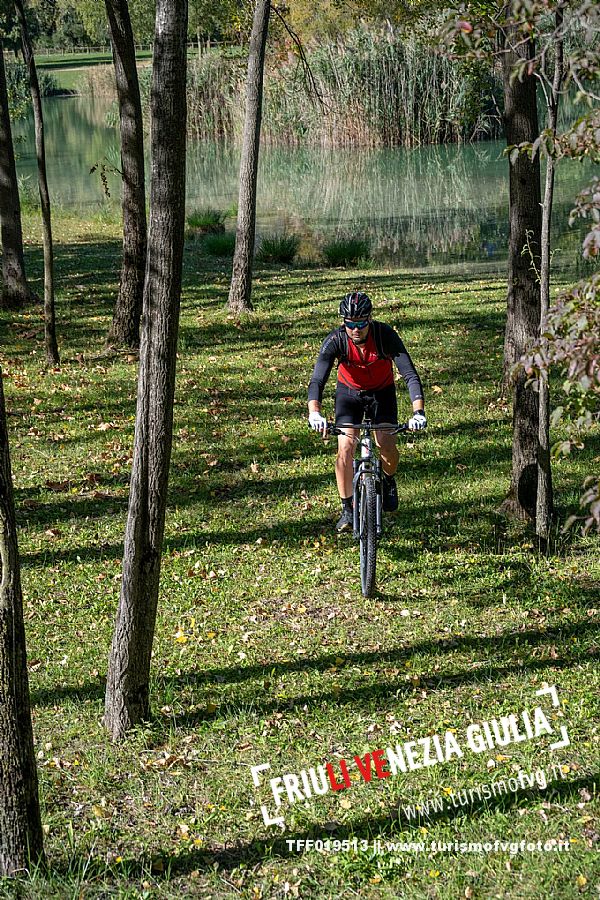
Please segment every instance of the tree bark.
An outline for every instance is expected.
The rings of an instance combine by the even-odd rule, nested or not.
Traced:
[[[105,724],[114,741],[122,739],[130,728],[149,715],[149,686],[151,654],[156,618],[172,436],[176,355],[183,258],[185,207],[186,95],[186,56],[187,0],[157,0],[151,105],[151,148],[152,152],[150,222],[143,308],[134,452],[124,550],[122,585],[108,668],[105,713]]]
[[[11,129],[2,40],[0,40],[0,215],[3,280],[2,304],[6,306],[22,306],[33,298],[26,280],[23,246],[20,203]]]
[[[139,346],[146,260],[147,234],[142,110],[135,54],[135,47],[127,0],[105,0],[111,36],[119,106],[121,145],[123,236],[123,257],[119,292],[110,329],[107,338],[107,344],[123,346],[134,349]]]
[[[550,403],[548,377],[548,372],[542,368],[540,373],[539,386],[539,457],[536,514],[536,532],[543,548],[547,546],[553,513],[553,497],[550,446]],[[555,165],[554,158],[551,153],[547,157],[544,197],[542,209],[540,284],[540,341],[545,341],[544,335],[546,331],[550,297],[551,239],[550,231],[553,201]],[[547,97],[548,129],[553,140],[556,135],[560,94],[563,77],[563,46],[562,29],[564,10],[560,4],[555,12],[555,55],[553,81],[550,93]]]
[[[246,90],[246,109],[240,167],[238,208],[236,238],[228,306],[236,314],[253,308],[251,303],[252,273],[255,232],[257,179],[262,109],[264,65],[270,10],[270,0],[256,0],[256,4],[250,41]]]
[[[0,371],[0,876],[14,875],[43,860],[43,839],[39,806],[37,772],[31,719],[19,558],[11,468],[2,378]]]
[[[513,388],[513,433],[511,486],[501,509],[509,516],[523,520],[535,518],[538,472],[538,397],[531,386],[527,385],[525,372],[521,369],[512,381],[511,377],[514,365],[539,336],[540,310],[539,274],[541,230],[541,200],[539,155],[532,161],[525,153],[519,153],[509,164],[509,239],[507,317],[504,353],[504,384]],[[533,41],[526,41],[517,51],[508,47],[503,57],[503,74],[505,101],[504,117],[507,145],[536,141],[539,132],[536,98],[536,77],[526,73],[521,81],[513,76],[513,68],[523,53],[527,59],[534,57]]]
[[[46,360],[49,366],[56,366],[60,364],[60,359],[56,335],[53,243],[51,219],[51,208],[46,169],[44,126],[41,94],[33,50],[26,19],[23,0],[14,0],[21,33],[23,57],[28,70],[33,109],[36,151],[43,234],[44,276],[44,324]]]

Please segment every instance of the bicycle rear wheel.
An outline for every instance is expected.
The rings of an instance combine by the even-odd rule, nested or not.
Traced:
[[[359,528],[360,564],[362,594],[366,597],[372,596],[375,588],[376,558],[377,550],[376,517],[376,505],[377,499],[375,481],[373,477],[363,475],[359,487]]]

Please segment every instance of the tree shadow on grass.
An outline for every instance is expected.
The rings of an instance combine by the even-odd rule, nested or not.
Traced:
[[[227,546],[253,545],[259,540],[269,543],[275,541],[281,546],[297,546],[310,537],[319,537],[329,531],[332,540],[341,540],[349,547],[353,542],[351,537],[335,535],[333,529],[338,510],[333,510],[326,515],[319,515],[306,518],[297,513],[292,517],[256,523],[250,528],[243,528],[232,519],[229,529],[215,530],[210,522],[204,531],[196,527],[188,529],[180,522],[176,534],[166,535],[163,545],[163,556],[182,549]],[[125,514],[127,506],[127,497],[97,500],[80,497],[64,503],[46,504],[28,509],[26,514],[19,512],[19,523],[24,519],[30,524],[41,526],[45,524],[57,525],[73,517],[94,519],[116,513]],[[79,562],[123,555],[123,542],[105,542],[91,546],[79,546],[66,549],[45,548],[39,551],[21,553],[21,564],[25,567],[38,565],[51,554],[54,562]],[[405,526],[397,525],[407,539],[405,547],[391,544],[386,551],[396,560],[414,561],[415,551],[408,538],[421,541],[419,550],[423,549],[422,537],[426,534],[429,513],[435,513],[436,507],[431,507],[426,510],[416,506],[406,511]],[[172,493],[169,515],[194,503],[204,502],[218,507],[224,501],[218,496],[208,498],[206,491],[196,496],[184,491],[175,498]],[[300,484],[327,482],[330,478],[326,474],[300,478]],[[253,492],[244,489],[244,497],[264,497],[266,488],[259,486]],[[458,513],[468,513],[469,505],[457,503],[451,506]],[[280,499],[284,491],[278,481],[275,498]],[[444,535],[445,541],[457,541],[453,533]],[[444,504],[440,509],[447,510],[450,505]]]
[[[336,822],[320,822],[310,830],[287,832],[282,836],[253,841],[213,851],[207,850],[190,851],[189,855],[179,854],[169,857],[170,874],[184,873],[196,869],[208,868],[218,862],[221,868],[228,870],[238,867],[241,863],[250,864],[264,861],[274,856],[289,857],[297,852],[286,842],[315,837],[322,839],[325,832],[332,839],[342,840],[352,838],[369,840],[379,836],[392,838],[394,834],[404,834],[418,828],[420,842],[422,838],[421,825],[449,823],[462,818],[479,819],[495,813],[507,813],[526,804],[540,804],[540,790],[528,789],[501,795],[484,801],[454,808],[448,801],[443,810],[429,817],[412,819],[400,808],[391,807],[387,814],[371,817],[364,817],[348,824]],[[595,772],[573,780],[554,782],[543,796],[556,801],[580,800],[581,791],[586,790],[591,794],[595,794],[600,786],[600,772]],[[504,836],[499,840],[511,840]]]
[[[374,684],[339,689],[270,700],[253,699],[251,703],[252,712],[261,716],[269,715],[282,710],[308,711],[332,704],[336,707],[382,704],[392,699],[397,701],[414,695],[414,687],[401,676],[394,680],[379,680]],[[564,669],[570,669],[583,662],[597,661],[600,657],[600,650],[582,655],[574,655],[567,659],[541,658],[524,665],[517,662],[511,665],[492,665],[487,662],[476,668],[434,678],[420,678],[419,690],[433,691],[460,688],[468,685],[493,684],[507,677],[542,671],[559,672]],[[168,723],[184,729],[194,728],[202,722],[214,720],[215,715],[201,709],[173,716]],[[238,701],[225,699],[219,709],[219,717],[226,719],[236,717],[244,710],[248,710],[249,700],[245,697]],[[262,676],[270,675],[272,668],[268,663],[264,665]]]
[[[505,653],[518,646],[523,653],[532,648],[595,634],[597,623],[588,620],[554,629],[506,632],[487,636],[460,635],[436,640],[429,639],[400,645],[389,649],[344,654],[344,666],[349,667],[355,665],[367,666],[404,663],[415,655],[433,654],[440,658],[446,653],[473,651],[479,654],[496,650]],[[210,686],[217,684],[238,684],[256,679],[262,680],[267,673],[272,680],[286,673],[302,673],[325,672],[338,664],[339,651],[321,656],[283,661],[269,661],[248,666],[221,666],[169,676],[155,675],[155,683],[160,693],[166,685],[178,689],[190,686]],[[550,657],[538,658],[526,665],[516,662],[505,666],[491,660],[476,661],[472,668],[454,673],[422,677],[422,687],[433,690],[473,683],[493,682],[507,675],[545,669],[558,670],[598,658],[600,650],[570,655],[563,659]],[[261,714],[282,708],[310,706],[315,707],[331,701],[341,704],[387,698],[391,695],[412,694],[413,688],[402,675],[395,679],[340,690],[257,702],[252,708]],[[73,685],[32,691],[32,704],[37,705],[51,705],[69,697],[101,697],[104,691],[97,681],[82,685]],[[207,718],[206,714],[192,713],[175,718],[176,725],[186,727]],[[233,704],[227,704],[226,716],[238,712]]]
[[[363,816],[345,824],[332,820],[319,820],[308,828],[274,832],[271,836],[242,840],[238,839],[205,847],[124,858],[117,871],[102,860],[76,851],[67,862],[59,862],[52,867],[52,876],[68,878],[85,871],[86,883],[93,879],[99,886],[102,881],[121,885],[128,880],[139,882],[150,873],[156,882],[167,886],[172,879],[202,872],[210,872],[217,868],[224,875],[242,867],[246,870],[277,859],[286,861],[299,859],[295,842],[310,839],[350,840],[371,841],[375,838],[386,840],[423,842],[423,826],[450,824],[459,820],[479,821],[483,824],[496,813],[507,815],[525,807],[537,806],[540,802],[541,790],[527,788],[511,793],[503,793],[481,802],[455,807],[447,799],[443,809],[428,817],[414,818],[403,811],[409,804],[417,802],[417,798],[402,800],[379,816]],[[543,795],[548,801],[568,806],[579,803],[583,791],[595,796],[600,788],[600,772],[591,772],[575,779],[551,780]],[[511,845],[511,835],[500,834],[492,837]],[[506,847],[499,852],[511,853],[510,846]],[[490,838],[483,835],[480,840],[484,843]],[[394,852],[384,847],[392,857]]]

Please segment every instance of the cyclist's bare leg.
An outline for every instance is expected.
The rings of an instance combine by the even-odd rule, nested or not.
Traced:
[[[390,476],[395,474],[398,466],[399,458],[399,454],[396,441],[396,435],[388,433],[384,431],[375,431],[375,440],[380,451],[382,462],[382,466],[384,473]]]
[[[338,451],[335,462],[335,471],[338,490],[341,498],[348,498],[352,496],[353,467],[352,463],[354,456],[355,441],[358,435],[358,430],[351,428],[345,428],[345,435],[338,435]]]

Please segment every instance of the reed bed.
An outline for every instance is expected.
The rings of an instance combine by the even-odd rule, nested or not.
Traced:
[[[266,67],[262,138],[265,142],[290,146],[305,144],[324,147],[405,147],[495,137],[500,134],[501,87],[485,64],[450,60],[415,37],[405,38],[390,30],[380,33],[361,27],[336,42],[317,46],[306,52],[313,78],[310,89],[296,60],[282,62],[280,54],[272,53]],[[244,123],[246,56],[240,51],[212,49],[190,61],[188,72],[188,130],[195,140],[240,142]],[[87,91],[96,96],[114,93],[114,75],[95,66],[88,74]],[[151,74],[148,67],[139,71],[143,107],[148,114]]]
[[[307,54],[317,92],[310,90],[295,62],[282,65],[279,59],[268,64],[265,82],[265,97],[262,135],[266,142],[292,145],[305,143],[326,147],[353,147],[410,146],[496,136],[500,125],[494,101],[498,99],[499,87],[483,65],[465,64],[447,59],[415,39],[402,39],[394,33],[379,34],[360,28],[342,41],[316,47]],[[245,62],[239,55],[233,58],[212,52],[191,63],[189,78],[189,126],[195,137],[239,141],[243,127]]]

